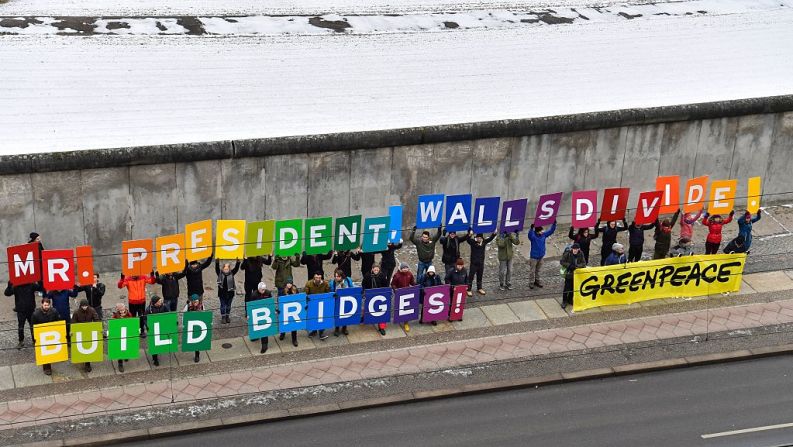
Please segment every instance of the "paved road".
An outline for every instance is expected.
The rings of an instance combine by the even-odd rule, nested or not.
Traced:
[[[515,446],[535,445],[542,446],[776,446],[793,444],[793,427],[702,439],[703,435],[793,422],[793,383],[790,356],[693,368],[515,391],[511,391],[388,407],[272,423],[153,441],[136,445],[178,447],[233,445],[243,446],[276,445],[370,446],[385,445],[481,446],[486,445]]]

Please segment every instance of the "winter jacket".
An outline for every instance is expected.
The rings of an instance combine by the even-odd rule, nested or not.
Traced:
[[[268,298],[272,298],[273,296],[270,290],[265,290],[263,294],[257,289],[252,293],[250,297],[245,299],[246,302],[264,299]]]
[[[364,290],[369,289],[373,289],[385,287],[389,286],[385,273],[381,270],[378,274],[374,275],[371,271],[364,276],[361,285]]]
[[[574,270],[578,268],[586,267],[586,262],[583,253],[579,249],[579,253],[577,255],[572,252],[572,249],[564,253],[560,261],[561,266],[566,269],[565,276],[567,279],[572,278]]]
[[[177,300],[180,294],[179,280],[185,276],[184,270],[182,272],[163,274],[155,273],[155,279],[156,283],[161,285],[162,289],[161,289],[163,298],[167,300]]]
[[[541,259],[545,257],[546,253],[546,241],[555,231],[557,225],[555,221],[548,231],[538,235],[534,229],[534,225],[532,225],[530,231],[529,229],[528,237],[531,243],[530,258],[535,259]]]
[[[384,271],[393,271],[397,264],[396,265],[395,251],[401,249],[403,245],[401,242],[398,244],[393,244],[389,243],[387,246],[387,250],[381,252],[381,266]]]
[[[352,277],[352,271],[351,264],[352,260],[356,260],[356,261],[360,259],[360,255],[356,253],[349,251],[341,251],[335,253],[330,263],[336,264],[338,269],[340,269],[344,272],[346,277]]]
[[[292,267],[300,267],[300,262],[299,257],[295,256],[291,257],[285,257],[277,256],[273,259],[271,267],[275,272],[274,283],[277,288],[282,288],[285,286],[288,279],[293,278]]]
[[[97,322],[102,320],[97,313],[94,308],[89,305],[85,311],[80,307],[73,313],[71,321],[73,323],[82,323]]]
[[[311,278],[317,271],[321,271],[324,279],[325,274],[323,266],[323,261],[332,259],[332,252],[328,252],[330,253],[322,254],[308,255],[304,253],[300,259],[300,263],[306,266],[308,277]]]
[[[97,282],[96,286],[92,285],[86,286],[75,286],[75,291],[79,293],[80,292],[85,292],[86,298],[89,302],[89,306],[96,308],[102,306],[102,299],[106,291],[106,286],[102,283]]]
[[[680,224],[680,239],[686,239],[693,240],[693,225],[698,221],[702,214],[702,209],[695,214],[685,213],[682,217]]]
[[[656,228],[657,221],[651,224],[639,225],[637,226],[634,221],[628,226],[629,240],[629,246],[643,246],[645,240],[645,236],[644,232],[651,229]]]
[[[484,265],[485,261],[485,255],[486,245],[492,241],[496,237],[496,233],[492,233],[488,238],[484,238],[481,244],[477,243],[474,237],[470,237],[467,241],[470,247],[470,265]]]
[[[442,257],[442,262],[446,265],[455,263],[460,257],[460,243],[465,242],[469,237],[468,233],[461,236],[459,235],[453,238],[446,235],[446,231],[444,229],[443,236],[439,239],[443,250]]]
[[[155,284],[155,277],[152,275],[127,277],[123,277],[123,274],[122,277],[118,282],[117,287],[120,289],[126,287],[128,290],[128,300],[129,304],[145,304],[146,300],[146,290],[145,288],[146,284]]]
[[[619,232],[626,231],[628,226],[627,221],[624,219],[622,220],[623,226],[616,225],[613,229],[607,224],[601,228],[598,220],[597,231],[603,235],[602,238],[603,247],[611,247],[617,240],[617,236]]]
[[[204,291],[203,276],[202,272],[211,264],[213,258],[211,256],[194,268],[188,263],[186,266],[184,271],[187,284],[187,291],[188,297],[195,294],[203,297]]]
[[[599,234],[599,231],[597,227],[595,227],[594,231],[589,232],[587,236],[583,236],[578,234],[573,227],[571,227],[568,236],[574,243],[578,243],[582,252],[583,252],[586,258],[588,257],[590,250],[591,241],[598,238]]]
[[[233,292],[236,290],[235,281],[235,274],[239,271],[240,263],[239,261],[235,262],[235,263],[231,270],[227,273],[222,271],[220,265],[220,261],[218,258],[215,265],[215,271],[217,275],[217,284],[218,292]]]
[[[63,319],[55,307],[51,307],[49,311],[45,312],[39,307],[33,312],[31,320],[33,325],[53,322],[62,320]]]
[[[316,284],[312,278],[305,284],[304,291],[307,295],[326,293],[331,291],[329,284],[323,280],[320,284]]]
[[[755,223],[761,219],[761,213],[759,210],[755,217],[748,222],[746,222],[745,218],[738,219],[739,232],[738,234],[744,237],[744,243],[746,250],[750,249],[752,242],[752,229],[753,223]]]
[[[397,289],[411,286],[416,285],[414,275],[410,272],[404,272],[400,270],[394,274],[390,284],[392,288]]]
[[[341,282],[337,283],[334,279],[329,282],[330,291],[334,292],[339,289],[352,288],[354,285],[350,277],[345,277]]]
[[[726,246],[723,251],[727,254],[736,253],[746,253],[749,247],[747,245],[744,239],[744,243],[739,245],[739,241],[740,235],[729,242]]]
[[[513,247],[520,244],[519,235],[516,233],[501,233],[497,238],[496,242],[498,249],[498,261],[508,261],[512,259],[514,255],[514,249]]]
[[[431,275],[426,273],[423,278],[421,286],[424,288],[429,287],[438,286],[443,284],[442,280],[439,275],[435,274]]]
[[[71,314],[69,298],[72,297],[76,297],[77,293],[72,289],[67,290],[59,290],[51,291],[47,292],[47,296],[52,300],[52,306],[57,310],[59,315],[65,315],[68,319]]]
[[[366,275],[367,273],[371,272],[372,267],[375,263],[375,257],[376,253],[372,253],[360,252],[359,255],[361,263],[361,268],[360,266],[362,276]]]
[[[240,269],[244,272],[244,286],[246,290],[254,290],[257,288],[263,277],[263,273],[262,269],[264,265],[271,265],[272,261],[271,256],[262,257],[260,256],[255,257],[251,257],[243,259]]]
[[[627,264],[627,258],[625,254],[619,254],[613,251],[605,260],[604,265],[608,265]]]
[[[147,306],[146,311],[145,310],[146,315],[154,314],[165,313],[169,311],[169,307],[168,307],[164,304],[158,307],[156,306],[152,303],[151,303]]]
[[[665,229],[661,224],[659,220],[656,220],[654,237],[655,241],[655,251],[662,252],[665,256],[669,251],[671,246],[672,230],[674,227],[680,214],[680,209],[674,215],[671,221],[670,226]]]
[[[446,275],[445,279],[445,283],[451,285],[462,285],[467,284],[468,276],[467,270],[464,268],[457,270],[457,268],[453,268]]]
[[[415,245],[419,261],[426,263],[432,262],[435,254],[435,247],[441,235],[441,228],[439,227],[435,235],[431,237],[429,242],[425,243],[421,241],[421,236],[416,234],[416,227],[412,231],[410,237],[411,242]],[[456,262],[456,258],[455,260],[451,262]]]
[[[36,302],[35,291],[44,291],[38,283],[34,283],[17,286],[13,286],[10,281],[4,292],[5,296],[14,296],[15,298],[14,307],[16,312],[23,315],[30,315],[36,310]]]
[[[723,226],[731,222],[733,217],[734,212],[731,212],[727,219],[723,219],[721,223],[717,223],[712,221],[706,212],[705,216],[702,221],[702,224],[708,227],[709,232],[706,241],[712,243],[716,244],[720,244],[722,240],[722,230]]]

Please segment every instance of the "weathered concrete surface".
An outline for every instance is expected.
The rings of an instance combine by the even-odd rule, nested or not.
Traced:
[[[323,152],[318,142],[310,152],[270,155],[271,143],[236,146],[237,152],[228,150],[230,143],[215,143],[208,159],[175,161],[177,148],[171,147],[167,156],[154,156],[135,161],[128,155],[118,167],[71,170],[0,175],[0,245],[7,246],[26,242],[29,231],[41,232],[47,247],[70,247],[85,243],[93,245],[96,255],[118,254],[122,240],[153,237],[181,232],[187,223],[203,219],[277,219],[344,215],[357,212],[367,216],[385,215],[389,205],[404,204],[404,226],[412,226],[418,195],[432,193],[529,198],[529,216],[533,216],[539,195],[564,190],[566,197],[560,212],[562,224],[569,221],[569,192],[580,189],[597,189],[621,185],[633,189],[629,207],[634,209],[639,191],[653,189],[656,175],[680,174],[683,178],[707,173],[713,179],[738,178],[739,196],[745,195],[745,181],[750,176],[763,175],[764,203],[791,201],[793,162],[793,112],[717,117],[671,122],[612,111],[602,124],[625,124],[617,127],[577,129],[568,121],[558,121],[556,133],[532,134],[539,124],[524,129],[526,134],[489,138],[495,127],[476,127],[484,138],[369,149],[339,150],[353,143],[345,140]],[[118,256],[96,256],[97,271],[118,270]],[[40,162],[39,157],[15,158],[18,172]],[[453,128],[449,136],[461,135],[464,124]],[[440,133],[431,133],[423,141],[438,139]],[[698,118],[695,112],[689,114],[678,119]],[[389,138],[400,139],[400,134],[391,132]],[[287,147],[297,148],[294,138]]]

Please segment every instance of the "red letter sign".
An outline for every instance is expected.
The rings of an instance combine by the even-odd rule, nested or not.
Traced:
[[[649,224],[655,221],[658,217],[661,208],[662,200],[664,195],[664,191],[650,191],[640,193],[634,220],[637,225]]]
[[[625,217],[628,199],[630,192],[630,188],[607,188],[604,191],[600,220],[604,222],[621,220]]]
[[[43,285],[46,290],[57,290],[72,289],[74,286],[74,250],[62,249],[60,250],[45,250],[42,252],[43,268]]]
[[[9,247],[7,249],[9,276],[9,281],[15,286],[30,284],[41,280],[41,276],[40,265],[41,255],[39,251],[39,245],[36,241],[32,243]]]

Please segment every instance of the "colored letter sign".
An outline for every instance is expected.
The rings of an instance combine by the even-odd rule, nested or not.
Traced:
[[[660,209],[660,214],[667,214],[674,213],[681,208],[679,195],[680,189],[680,179],[678,175],[671,176],[659,176],[656,180],[656,191],[662,191],[663,195],[662,203]]]
[[[463,285],[458,286],[453,286],[449,316],[449,321],[462,321],[466,303],[467,290],[467,286]]]
[[[102,322],[91,322],[89,323],[73,323],[71,326],[71,360],[72,364],[90,362],[102,362],[104,358],[103,345],[104,347],[103,330]]]
[[[429,228],[436,228],[442,225],[442,214],[444,198],[444,194],[432,194],[428,195],[420,195],[418,198],[416,222],[416,228],[420,229]]]
[[[403,323],[419,319],[420,316],[419,312],[420,310],[419,301],[421,290],[420,286],[413,286],[395,290],[394,295],[393,307],[394,311],[393,322],[397,324]]]
[[[335,302],[333,293],[316,294],[308,295],[306,329],[310,331],[327,329],[335,327]]]
[[[215,242],[216,248],[216,259],[240,259],[244,257],[244,247],[246,224],[246,220],[218,220],[216,227],[216,238]]]
[[[138,240],[122,241],[122,273],[126,276],[139,276],[148,275],[153,269],[153,249],[154,241],[151,239],[142,239]]]
[[[598,191],[594,190],[588,190],[584,191],[576,191],[572,193],[572,226],[575,228],[582,228],[595,227],[597,220]]]
[[[683,213],[697,213],[703,208],[703,204],[706,196],[706,191],[708,179],[708,175],[687,180],[686,186],[685,201],[683,207]]]
[[[275,256],[290,256],[301,253],[302,249],[302,219],[293,219],[287,220],[276,221],[275,226]]]
[[[356,215],[339,218],[337,218],[335,224],[335,232],[334,249],[338,251],[344,251],[351,250],[358,247],[360,243],[361,221],[361,215]]]
[[[634,219],[636,225],[641,225],[653,223],[658,217],[660,209],[660,205],[663,198],[663,191],[650,191],[640,193]]]
[[[33,326],[34,337],[36,341],[35,350],[36,364],[40,365],[61,362],[68,360],[68,351],[66,339],[66,324],[64,320],[47,323],[37,324]]]
[[[140,322],[138,317],[130,317],[132,318],[108,319],[108,360],[124,360],[135,359],[139,357],[140,342],[139,331]]]
[[[562,199],[563,192],[543,195],[540,198],[536,209],[534,223],[535,226],[546,226],[555,222]]]
[[[365,300],[364,307],[364,323],[369,324],[386,323],[390,321],[390,307],[392,299],[392,288],[378,288],[376,289],[369,289],[364,291]]]
[[[279,327],[279,332],[284,333],[293,331],[306,329],[306,318],[307,314],[306,307],[306,293],[300,293],[292,295],[285,295],[278,297],[278,303],[280,316]]]
[[[403,209],[402,205],[389,206],[389,235],[388,242],[391,243],[398,244],[402,236],[402,223]]]
[[[77,267],[76,280],[80,286],[84,286],[93,285],[93,277],[94,273],[92,247],[90,246],[79,246],[75,248],[76,254],[76,263]]]
[[[187,224],[185,228],[185,242],[187,247],[186,260],[191,261],[198,260],[212,256],[213,250],[211,237],[212,237],[212,220],[206,220]]]
[[[168,313],[151,314],[147,316],[147,325],[149,333],[148,338],[148,350],[149,354],[161,354],[174,352],[178,352],[178,314],[175,312],[166,312]]]
[[[211,311],[188,311],[183,314],[183,322],[182,343],[181,352],[205,351],[210,350],[212,337],[212,327],[213,315]]]
[[[737,188],[737,180],[719,180],[711,182],[710,197],[708,211],[711,215],[720,214],[726,214],[733,210]]]
[[[305,253],[311,255],[327,253],[332,250],[333,245],[332,241],[333,221],[331,217],[323,217],[319,218],[305,219],[305,232],[306,240]]]
[[[16,286],[34,283],[40,281],[42,277],[40,269],[41,263],[41,256],[39,244],[36,242],[27,244],[7,247],[7,253],[9,273],[9,281]]]
[[[602,208],[600,218],[599,220],[606,222],[620,220],[624,218],[626,213],[628,199],[630,194],[630,188],[608,188],[604,190]]]
[[[156,252],[156,269],[158,273],[163,274],[179,272],[184,270],[186,257],[185,240],[184,234],[177,234],[167,236],[157,237],[155,242]]]
[[[74,250],[60,250],[45,250],[42,252],[43,274],[43,285],[46,290],[57,290],[72,289],[74,285]]]
[[[752,214],[756,214],[760,208],[760,201],[762,193],[762,182],[761,177],[753,177],[748,179],[747,192],[747,205],[746,209]]]
[[[388,216],[381,217],[365,218],[362,248],[363,252],[379,252],[387,249],[388,239],[388,230],[390,223],[390,217]]]
[[[462,195],[451,195],[446,197],[446,230],[450,232],[453,231],[457,232],[461,231],[466,232],[471,226],[471,212],[472,194],[464,194]]]
[[[473,229],[474,233],[487,233],[496,231],[498,224],[498,214],[500,202],[500,197],[487,197],[476,199],[473,211],[474,215],[473,220]]]
[[[437,286],[423,288],[424,300],[422,316],[422,322],[426,322],[438,321],[447,319],[449,314],[450,292],[450,286],[445,285]]]
[[[275,220],[248,222],[246,232],[246,237],[245,256],[247,257],[265,256],[273,254],[273,246],[275,226]]]
[[[524,227],[528,199],[517,199],[517,200],[504,201],[502,208],[500,230],[503,232],[509,232],[522,231]]]
[[[357,324],[361,323],[362,299],[362,289],[359,287],[338,289],[336,293],[337,298],[336,313],[336,322],[335,326],[343,326]]]
[[[278,328],[276,312],[276,305],[274,297],[247,302],[246,304],[248,319],[249,340],[256,340],[265,337],[276,335],[278,332]]]

